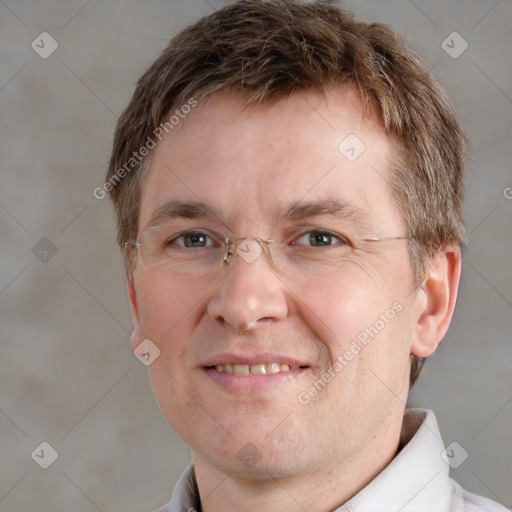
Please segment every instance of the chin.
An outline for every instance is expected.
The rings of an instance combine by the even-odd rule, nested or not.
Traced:
[[[293,455],[287,454],[274,454],[273,456],[255,451],[250,454],[248,450],[242,450],[237,453],[232,452],[228,453],[220,453],[216,452],[201,456],[224,474],[232,478],[239,478],[262,482],[274,479],[285,478],[292,475],[295,472],[290,463],[293,459]]]

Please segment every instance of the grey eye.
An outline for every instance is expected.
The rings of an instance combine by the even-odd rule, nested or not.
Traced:
[[[169,241],[167,245],[172,244],[189,248],[196,248],[209,247],[214,244],[213,240],[206,234],[202,232],[196,231],[191,232],[183,233]]]
[[[347,239],[341,235],[336,234],[329,231],[323,230],[311,230],[301,235],[294,243],[300,245],[307,245],[313,247],[326,247],[336,245],[350,245]]]

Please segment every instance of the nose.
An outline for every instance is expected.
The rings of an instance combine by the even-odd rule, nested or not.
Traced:
[[[211,319],[224,326],[240,331],[246,331],[254,329],[260,326],[272,324],[286,318],[288,311],[286,288],[276,273],[270,266],[261,244],[254,239],[248,238],[237,246],[226,265],[228,265],[226,274],[219,284],[208,303],[207,312]]]

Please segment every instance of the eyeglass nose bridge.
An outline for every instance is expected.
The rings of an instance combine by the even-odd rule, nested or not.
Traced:
[[[251,263],[257,259],[261,253],[267,251],[272,263],[273,260],[269,245],[275,241],[273,240],[265,240],[257,237],[249,236],[241,238],[233,239],[227,237],[224,241],[225,247],[223,260],[223,264],[227,265],[231,265],[235,253],[238,253],[241,258],[247,263]]]

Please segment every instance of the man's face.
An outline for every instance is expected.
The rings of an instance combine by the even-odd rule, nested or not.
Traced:
[[[132,349],[146,337],[158,346],[162,354],[149,367],[152,388],[163,415],[192,450],[195,461],[207,461],[232,474],[283,476],[314,471],[353,458],[370,461],[382,444],[396,449],[408,388],[409,358],[415,333],[417,293],[411,285],[411,267],[405,240],[371,243],[352,250],[339,264],[304,263],[301,272],[286,272],[273,266],[265,250],[253,260],[235,252],[230,265],[220,263],[214,273],[177,273],[170,267],[155,269],[137,266],[130,288],[134,325]],[[325,97],[311,93],[294,96],[266,108],[246,107],[237,95],[220,94],[197,106],[188,117],[184,129],[176,128],[155,148],[142,190],[139,232],[154,224],[150,218],[168,202],[204,204],[209,208],[167,209],[173,218],[159,217],[158,222],[239,239],[249,236],[276,240],[290,251],[290,265],[295,264],[293,250],[324,251],[337,240],[317,234],[319,229],[356,238],[405,237],[404,224],[388,190],[390,144],[382,126],[373,119],[363,118],[361,102],[355,93],[347,91],[330,91]],[[267,375],[230,373],[230,363],[236,373],[260,372],[264,363]],[[244,249],[257,252],[257,246],[247,245]],[[206,250],[193,245],[186,250]],[[332,212],[334,204],[345,206]]]

